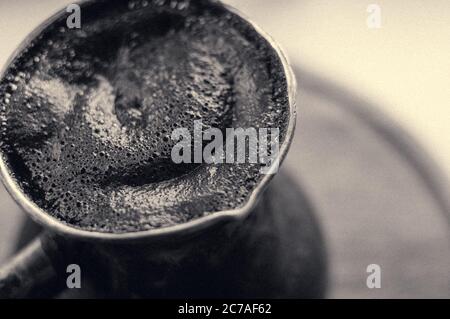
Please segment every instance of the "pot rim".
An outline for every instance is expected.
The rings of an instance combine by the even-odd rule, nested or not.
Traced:
[[[24,194],[16,181],[12,176],[4,159],[4,155],[0,153],[0,178],[8,192],[11,196],[28,215],[45,229],[62,236],[85,241],[120,242],[157,240],[191,235],[223,222],[241,220],[247,217],[256,204],[258,199],[263,191],[275,174],[278,164],[281,164],[285,157],[293,139],[296,122],[296,94],[297,86],[296,79],[287,57],[279,45],[265,32],[251,20],[235,8],[221,2],[212,0],[213,3],[217,3],[246,22],[267,42],[277,55],[283,67],[287,85],[289,109],[289,122],[284,140],[279,149],[278,157],[264,176],[248,197],[246,203],[239,208],[214,212],[206,216],[201,217],[182,224],[135,232],[113,233],[94,231],[89,231],[74,227],[48,214]],[[44,30],[64,14],[64,10],[59,11],[50,17],[31,32],[12,54],[0,71],[0,79],[4,76],[12,62],[23,49]],[[91,0],[80,1],[81,4],[93,1]]]

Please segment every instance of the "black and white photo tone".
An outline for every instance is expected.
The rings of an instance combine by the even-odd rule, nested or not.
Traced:
[[[0,271],[0,299],[128,299],[167,300],[167,304],[152,303],[169,317],[272,316],[305,299],[450,299],[450,90],[450,41],[450,4],[447,0],[424,1],[296,0],[277,1],[259,0],[41,0],[0,1]]]

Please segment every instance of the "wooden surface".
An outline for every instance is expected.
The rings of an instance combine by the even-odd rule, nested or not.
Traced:
[[[307,72],[297,69],[300,86],[298,105],[299,116],[296,136],[285,165],[305,187],[318,211],[327,240],[330,260],[331,282],[329,298],[450,298],[450,241],[449,222],[450,212],[436,198],[419,174],[413,160],[395,148],[389,136],[380,135],[367,123],[371,121],[370,110],[380,117],[374,106],[357,98],[347,91],[337,88]],[[366,285],[366,267],[370,264],[379,264],[382,270],[382,284],[380,289],[368,289]],[[369,110],[365,119],[355,115],[351,110]],[[391,121],[384,118],[385,123]]]

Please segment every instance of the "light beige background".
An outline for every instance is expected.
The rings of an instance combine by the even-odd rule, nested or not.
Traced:
[[[239,8],[264,28],[285,47],[292,61],[303,65],[341,84],[374,101],[414,135],[450,174],[450,1],[446,0],[375,0],[282,0],[278,1],[262,0],[227,0],[232,4]],[[366,24],[368,4],[377,3],[381,7],[382,29],[369,29]]]

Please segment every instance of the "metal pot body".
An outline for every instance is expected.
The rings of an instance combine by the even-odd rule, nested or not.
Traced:
[[[76,297],[83,297],[93,293],[96,297],[112,298],[123,297],[140,298],[144,297],[163,298],[319,298],[324,296],[326,285],[326,263],[324,242],[312,208],[301,189],[282,173],[274,179],[255,208],[246,219],[216,225],[201,234],[162,242],[121,244],[113,243],[94,243],[79,242],[56,235],[54,242],[60,246],[59,250],[64,252],[54,264],[62,275],[68,264],[74,263],[80,265],[86,287],[95,287],[93,291],[84,291],[83,287],[76,293]],[[66,273],[61,280],[67,277]]]

